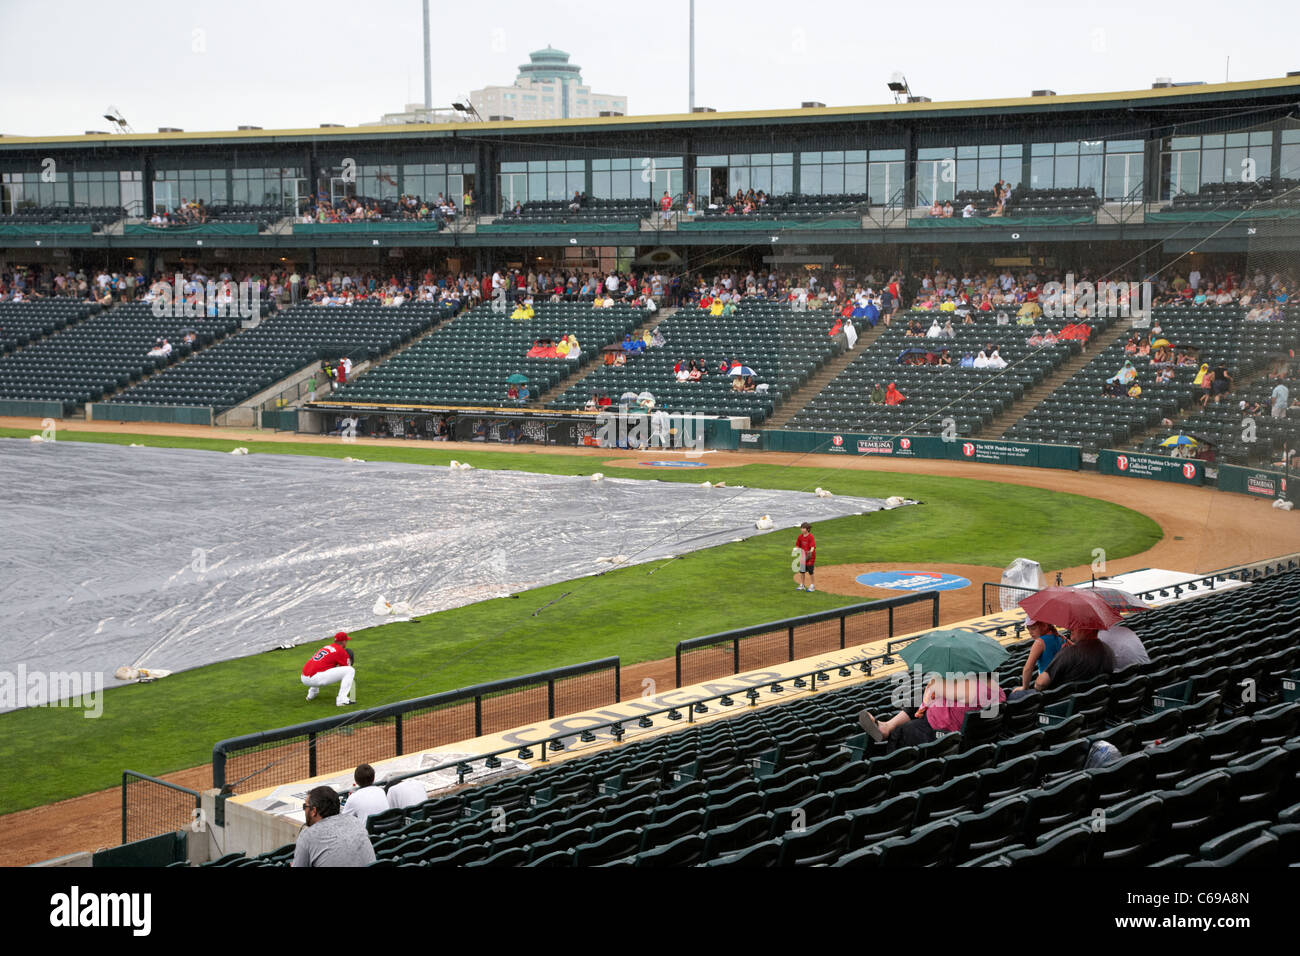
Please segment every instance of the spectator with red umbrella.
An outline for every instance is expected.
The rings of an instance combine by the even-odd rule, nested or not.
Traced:
[[[1065,645],[1033,683],[1033,689],[1042,691],[1049,687],[1088,679],[1098,674],[1111,673],[1115,667],[1115,659],[1111,648],[1099,639],[1099,632],[1122,622],[1122,615],[1089,589],[1079,589],[1059,586],[1046,588],[1023,599],[1018,603],[1030,619],[1070,630]]]

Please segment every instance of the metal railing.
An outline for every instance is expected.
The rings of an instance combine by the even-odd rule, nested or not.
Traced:
[[[620,701],[620,658],[612,657],[361,710],[295,725],[222,740],[213,746],[213,786],[221,790],[257,776],[258,789],[343,770],[360,765],[504,731],[538,719],[553,719],[557,712],[570,713]]]
[[[755,707],[766,694],[776,699],[787,693],[787,686],[797,692],[815,693],[829,688],[858,682],[862,676],[871,676],[877,666],[887,666],[897,663],[892,649],[883,652],[782,677],[773,682],[706,694],[683,703],[646,710],[635,716],[629,716],[590,725],[578,732],[561,733],[527,744],[517,744],[483,753],[467,759],[455,760],[388,778],[389,787],[402,780],[455,769],[458,786],[477,771],[473,764],[480,764],[479,770],[495,770],[501,767],[501,756],[511,756],[521,760],[539,759],[546,763],[551,755],[565,751],[576,743],[598,743],[600,735],[621,744],[628,738],[642,737],[656,728],[655,718],[665,717],[669,727],[684,720],[687,727],[696,723],[696,716],[721,713],[739,705],[741,710]],[[921,635],[914,635],[896,642],[900,647]],[[740,707],[737,697],[748,703]]]
[[[1130,593],[1142,600],[1149,601],[1159,597],[1180,597],[1184,592],[1215,591],[1218,585],[1230,582],[1250,582],[1262,580],[1300,569],[1300,551],[1265,560],[1238,565],[1199,575],[1190,576],[1177,581]],[[1014,605],[1040,589],[990,582],[982,584],[982,599],[986,615],[1004,611],[1019,610]],[[1009,592],[1017,596],[1011,608],[1004,607],[1000,599]],[[1108,586],[1104,578],[1100,583],[1094,576],[1090,586]],[[998,591],[999,602],[995,604],[990,598],[991,589]]]
[[[844,648],[852,644],[864,644],[892,638],[897,634],[939,627],[939,594],[932,591],[854,605],[677,642],[675,653],[676,687],[680,687]]]
[[[145,774],[125,769],[122,774],[121,793],[121,843],[125,844],[171,832],[200,828],[201,797],[198,791]]]

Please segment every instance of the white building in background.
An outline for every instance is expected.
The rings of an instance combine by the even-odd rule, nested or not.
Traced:
[[[378,124],[383,125],[398,125],[422,123],[437,123],[466,122],[473,118],[470,114],[461,113],[453,109],[447,108],[426,109],[422,104],[406,104],[404,112],[384,114]]]
[[[513,86],[490,86],[470,93],[470,101],[483,119],[544,120],[597,117],[601,115],[627,115],[627,97],[623,95],[593,93],[590,87],[583,84],[579,66],[569,63],[569,54],[549,46],[545,49],[530,53],[530,63],[522,65]]]

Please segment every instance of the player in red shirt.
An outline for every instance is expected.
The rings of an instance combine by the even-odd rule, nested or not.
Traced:
[[[302,667],[301,683],[308,687],[307,701],[315,699],[321,687],[336,683],[340,685],[335,705],[340,706],[355,703],[352,694],[355,677],[352,654],[346,646],[350,636],[340,631],[335,636],[333,641],[316,652]]]
[[[812,533],[810,524],[805,522],[800,526],[801,532],[796,541],[796,547],[804,552],[803,569],[800,573],[799,591],[815,592],[815,585],[813,580],[816,555],[815,539]],[[807,580],[807,585],[805,588],[804,580],[806,574]]]

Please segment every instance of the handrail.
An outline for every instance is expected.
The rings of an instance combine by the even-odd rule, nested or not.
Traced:
[[[1265,579],[1296,569],[1283,563],[1300,564],[1300,551],[1269,559],[1237,565],[1131,593],[1140,599],[1153,599],[1158,596],[1167,597],[1172,593],[1177,598],[1184,591],[1196,591],[1206,587],[1213,592],[1217,584],[1233,581],[1248,582]],[[985,596],[989,588],[1007,588],[1024,592],[1028,595],[1038,593],[1041,589],[1018,585],[1010,585],[997,582],[984,582],[982,586]],[[1079,588],[1100,586],[1094,575],[1090,583],[1070,586]],[[1102,579],[1101,587],[1106,587],[1106,579]],[[985,613],[1011,613],[1005,611]],[[987,597],[983,606],[988,607]]]
[[[705,647],[728,643],[733,643],[737,669],[733,673],[738,673],[739,642],[749,637],[785,630],[789,633],[790,649],[793,654],[794,629],[798,627],[836,619],[841,620],[840,637],[842,648],[845,641],[845,620],[851,616],[874,612],[888,612],[890,622],[889,637],[893,638],[893,609],[927,602],[932,604],[932,627],[938,627],[938,592],[930,591],[850,605],[818,612],[679,641],[675,649],[675,670],[677,687],[682,687],[682,667],[683,653]]]
[[[213,745],[213,787],[223,790],[227,788],[226,773],[227,756],[229,752],[254,748],[271,743],[305,737],[309,748],[309,776],[316,776],[317,749],[316,740],[319,735],[357,723],[377,721],[391,717],[399,719],[406,713],[472,700],[479,701],[483,698],[525,686],[546,682],[548,686],[548,709],[554,717],[554,681],[612,668],[614,672],[615,702],[620,699],[621,666],[618,656],[601,659],[406,700],[270,730],[224,739]],[[476,736],[481,736],[482,706],[476,706],[475,710]],[[397,756],[402,754],[400,730],[397,736]],[[269,764],[247,776],[253,776],[269,768]]]
[[[687,703],[644,711],[639,716],[619,718],[588,726],[579,731],[555,735],[532,743],[501,748],[466,759],[456,760],[390,777],[386,781],[386,787],[407,779],[451,769],[456,769],[459,785],[464,784],[464,778],[474,772],[472,764],[483,760],[484,769],[498,769],[501,765],[500,757],[513,754],[520,760],[534,759],[533,746],[539,746],[542,761],[546,763],[548,753],[556,753],[567,749],[562,738],[576,737],[583,742],[595,742],[597,731],[608,731],[620,745],[629,730],[622,725],[634,722],[639,729],[651,729],[654,717],[663,716],[674,722],[684,719],[681,711],[685,709],[687,724],[695,724],[695,716],[709,713],[708,703],[716,701],[722,708],[735,706],[734,697],[743,697],[754,707],[765,691],[758,686],[751,686],[746,690],[735,689],[698,698]],[[896,662],[890,652],[885,652],[844,662],[839,666],[822,667],[780,678],[765,687],[766,692],[773,695],[784,694],[786,683],[799,690],[817,691],[819,682],[824,686],[836,683],[828,673],[834,669],[838,677],[845,680],[853,679],[852,668],[856,668],[863,676],[871,676],[876,665],[888,666]]]

